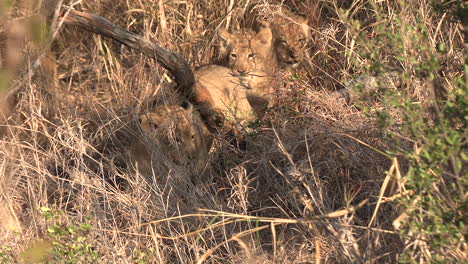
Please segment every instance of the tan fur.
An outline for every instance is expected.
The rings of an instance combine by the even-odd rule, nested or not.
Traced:
[[[250,88],[244,84],[240,78],[233,75],[231,69],[221,66],[215,65],[211,65],[202,68],[195,72],[195,77],[197,81],[196,88],[196,94],[209,94],[212,99],[211,102],[211,106],[223,114],[225,118],[225,120],[234,125],[243,124],[252,120],[255,118],[255,113],[247,98],[247,93]]]
[[[144,135],[144,139],[138,139],[132,144],[131,149],[132,157],[133,161],[141,172],[152,174],[152,162],[153,158],[151,145],[155,143],[159,146],[162,153],[176,163],[181,164],[185,164],[188,160],[196,169],[198,173],[204,169],[208,159],[208,153],[212,143],[212,138],[207,128],[197,115],[192,106],[185,107],[172,105],[168,106],[158,106],[155,111],[141,115],[140,120],[141,128]]]
[[[10,77],[16,78],[22,73],[20,69],[25,67],[29,60],[34,59],[35,63],[32,65],[28,65],[28,73],[34,73],[32,81],[42,87],[48,92],[58,87],[57,68],[54,53],[48,49],[44,50],[43,40],[45,42],[47,35],[46,25],[50,25],[46,9],[50,9],[55,6],[57,1],[51,0],[40,1],[26,0],[18,0],[12,2],[11,8],[2,11],[6,11],[5,16],[0,19],[0,68]],[[7,90],[0,91],[0,136],[4,135],[6,130],[5,123],[12,115],[17,104],[19,95],[23,87],[19,86],[12,87]]]
[[[308,21],[304,16],[295,15],[288,11],[283,11],[283,13],[275,16],[272,22],[271,26],[275,40],[274,44],[277,58],[279,63],[283,67],[291,66],[294,67],[298,65],[300,61],[305,55],[307,44],[310,40],[310,33],[308,25]]]

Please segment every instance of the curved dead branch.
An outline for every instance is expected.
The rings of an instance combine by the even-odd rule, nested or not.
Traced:
[[[85,30],[111,38],[131,48],[141,52],[145,55],[156,60],[159,64],[170,72],[179,86],[180,91],[188,98],[194,97],[193,96],[192,86],[195,84],[195,80],[193,72],[187,61],[180,55],[174,52],[172,52],[161,47],[157,44],[149,41],[140,36],[110,22],[110,21],[103,17],[98,15],[78,11],[70,9],[62,11],[61,19],[65,24],[77,26]]]

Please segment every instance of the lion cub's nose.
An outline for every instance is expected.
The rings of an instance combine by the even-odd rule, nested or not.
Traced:
[[[242,75],[246,74],[248,72],[246,68],[238,68],[236,69],[239,74]]]

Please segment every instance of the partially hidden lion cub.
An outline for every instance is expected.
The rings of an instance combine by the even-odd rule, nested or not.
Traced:
[[[140,172],[151,175],[154,167],[152,161],[159,156],[152,152],[156,149],[160,150],[162,155],[168,157],[177,164],[193,166],[198,173],[202,172],[206,165],[208,158],[208,153],[211,147],[213,139],[205,124],[200,119],[197,112],[193,110],[193,106],[189,103],[185,103],[180,106],[176,105],[160,105],[154,111],[147,113],[141,115],[139,119],[141,128],[144,136],[140,139],[134,142],[131,147],[131,151],[133,162]],[[156,143],[160,148],[155,148]]]
[[[244,124],[262,116],[266,107],[269,103],[271,97],[274,91],[272,81],[276,72],[277,64],[275,54],[273,47],[273,39],[272,32],[269,26],[264,26],[257,33],[251,30],[242,30],[230,33],[224,30],[220,31],[220,37],[223,42],[223,46],[228,54],[228,67],[213,65],[207,66],[200,69],[195,72],[195,76],[198,86],[209,92],[213,101],[214,108],[221,111],[225,115],[226,119],[232,123]]]
[[[308,24],[308,20],[305,16],[295,15],[289,11],[284,10],[280,13],[275,15],[271,23],[271,26],[275,40],[274,45],[278,61],[281,67],[284,68],[290,67],[294,68],[298,66],[301,60],[305,57],[307,45],[311,38]]]

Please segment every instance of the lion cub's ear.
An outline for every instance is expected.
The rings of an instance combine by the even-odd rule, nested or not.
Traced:
[[[263,28],[270,27],[271,22],[269,20],[265,19],[257,19],[257,21],[256,19],[259,31]]]
[[[307,25],[309,21],[306,15],[304,14],[298,14],[293,17],[293,19],[298,23],[299,23]]]
[[[272,31],[270,27],[270,23],[268,21],[264,20],[260,21],[259,22],[260,26],[257,35],[256,33],[256,38],[262,42],[262,44],[269,45],[272,43],[273,36]]]
[[[309,19],[304,15],[295,15],[293,18],[296,23],[299,24],[302,29],[306,34],[308,36],[310,35],[308,23],[309,23]]]
[[[218,33],[218,35],[220,39],[220,43],[219,50],[220,54],[225,54],[228,52],[228,48],[232,43],[234,40],[234,39],[233,35],[229,33],[226,29],[220,29]]]
[[[230,33],[225,29],[220,29],[218,33],[219,38],[220,36],[221,41],[226,43],[227,44],[228,44],[234,40],[234,38],[232,34]]]

